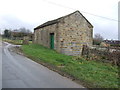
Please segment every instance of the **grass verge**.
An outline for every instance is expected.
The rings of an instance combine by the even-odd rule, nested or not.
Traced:
[[[17,45],[22,45],[23,40],[13,40],[5,38],[1,39],[6,42],[7,42]]]
[[[1,39],[6,42],[7,42],[17,45],[23,45],[23,40],[13,40],[5,38]],[[29,44],[32,44],[32,41],[29,41]]]
[[[83,58],[70,56],[65,55],[57,53],[56,51],[46,48],[40,45],[32,44],[28,45],[23,45],[21,48],[22,50],[25,54],[26,55],[36,61],[39,62],[47,63],[48,65],[52,66],[58,70],[59,70],[66,73],[70,76],[74,78],[75,80],[79,80],[81,82],[86,86],[89,88],[118,88],[119,82],[118,67],[116,66],[112,66],[112,65],[100,62],[92,61],[88,61]]]

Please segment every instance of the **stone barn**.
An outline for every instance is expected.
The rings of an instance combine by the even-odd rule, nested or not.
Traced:
[[[34,29],[34,43],[39,44],[44,46],[55,50],[60,53],[64,53],[63,54],[76,56],[81,54],[83,45],[92,46],[93,40],[93,27],[89,21],[78,11],[76,11],[70,14],[59,18],[51,21],[49,21],[35,28]]]

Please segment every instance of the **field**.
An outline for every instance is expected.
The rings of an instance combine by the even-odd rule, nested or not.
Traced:
[[[13,40],[5,38],[1,39],[6,42],[7,42],[17,45],[22,45],[23,44],[23,40]],[[30,45],[32,42],[33,41],[29,41]]]
[[[75,81],[78,81],[82,83],[85,87],[94,88],[118,88],[119,86],[119,82],[118,67],[110,64],[100,62],[92,61],[88,61],[81,57],[77,57],[69,56],[57,53],[56,51],[49,49],[40,45],[32,44],[28,45],[22,45],[21,49],[25,54],[27,56],[35,61],[39,63],[46,63],[46,66],[49,67],[54,67],[55,69],[60,71],[66,74],[75,79]]]

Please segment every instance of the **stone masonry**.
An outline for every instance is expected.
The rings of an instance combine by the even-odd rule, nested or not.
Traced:
[[[50,34],[53,33],[54,33],[54,50],[56,50],[56,51],[67,55],[71,55],[76,56],[81,55],[83,45],[92,46],[93,40],[93,27],[89,21],[78,11],[76,11],[66,16],[50,21],[47,22],[35,28],[34,29],[34,43],[42,45],[46,47],[50,48]]]

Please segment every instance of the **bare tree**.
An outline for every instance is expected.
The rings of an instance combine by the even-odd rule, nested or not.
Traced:
[[[19,32],[21,32],[25,34],[26,32],[27,34],[30,33],[32,32],[30,30],[25,28],[26,27],[21,27],[23,28],[19,28]]]
[[[14,29],[12,32],[12,36],[11,34],[12,38],[13,39],[23,39],[24,36],[28,36],[32,34],[32,32],[28,29],[24,28],[26,27],[22,27],[18,29]]]
[[[96,33],[93,40],[93,44],[96,45],[100,45],[100,44],[104,39],[101,35],[97,33],[97,35]]]

